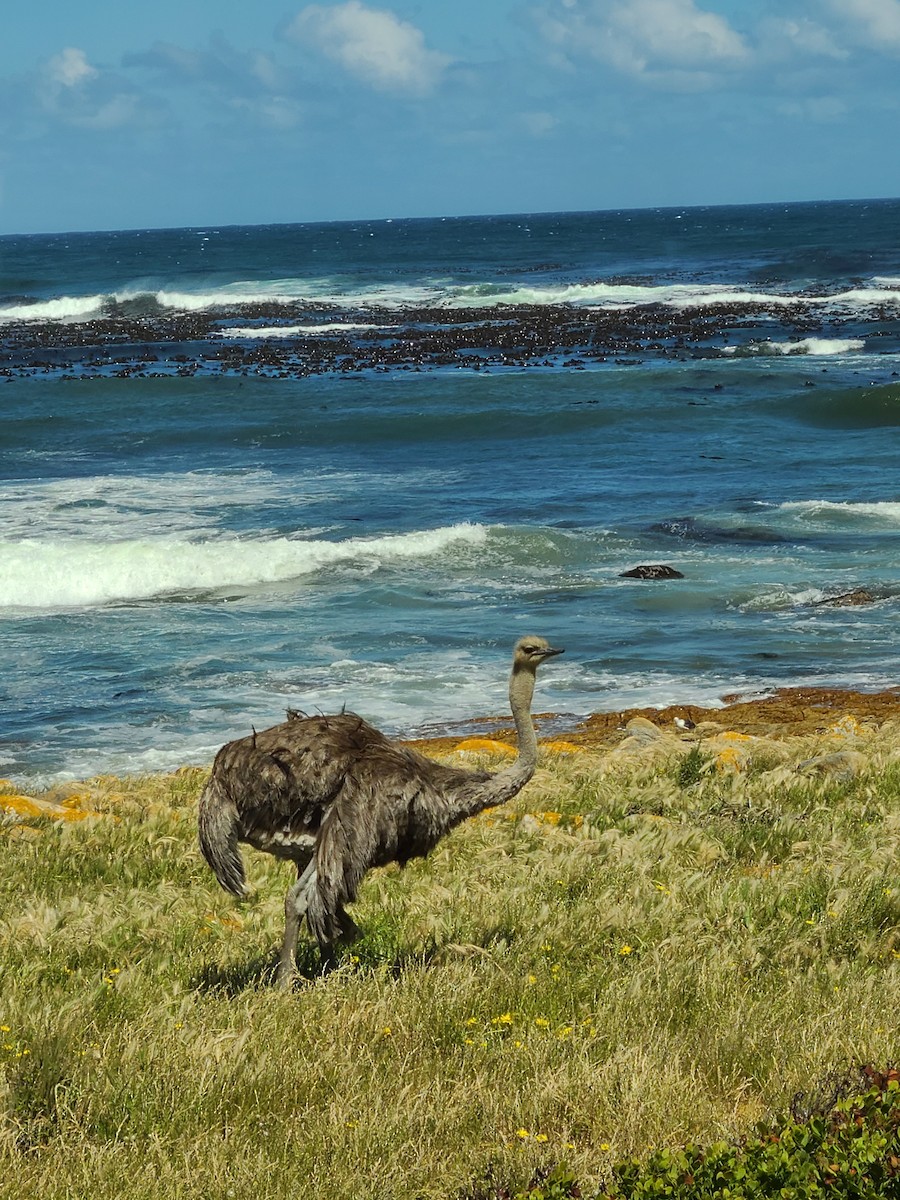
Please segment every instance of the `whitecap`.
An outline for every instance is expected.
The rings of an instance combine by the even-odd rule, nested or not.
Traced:
[[[723,353],[739,356],[748,355],[788,355],[825,357],[851,353],[865,349],[865,340],[856,338],[825,338],[809,337],[793,341],[783,342],[765,341],[751,342],[739,347],[733,346],[724,348]]]
[[[266,339],[321,335],[325,333],[335,333],[368,331],[387,328],[376,324],[366,323],[346,323],[335,322],[329,323],[285,326],[246,326],[225,328],[220,331],[221,337],[240,339]]]
[[[0,309],[0,321],[59,321],[63,322],[83,320],[99,314],[107,300],[106,295],[91,295],[78,297],[67,296],[31,303],[19,304],[6,308]]]
[[[900,526],[900,501],[831,501],[820,498],[800,501],[789,501],[778,506],[778,511],[806,524],[817,524],[829,527],[839,524],[875,523],[881,526]]]
[[[53,541],[31,539],[0,543],[0,607],[52,609],[100,605],[116,601],[139,601],[172,595],[203,593],[229,587],[250,587],[299,579],[326,568],[345,565],[372,571],[384,565],[443,554],[454,543],[479,545],[488,537],[485,526],[465,524],[404,534],[336,541],[278,538],[187,541],[168,538],[98,542],[75,538]]]

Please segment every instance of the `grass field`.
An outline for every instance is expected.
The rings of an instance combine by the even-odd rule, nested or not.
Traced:
[[[551,754],[518,800],[458,828],[427,860],[369,875],[353,915],[365,933],[332,973],[320,977],[313,949],[301,957],[305,975],[289,995],[271,984],[290,871],[270,858],[245,851],[255,897],[239,906],[221,891],[196,850],[196,803],[205,772],[191,769],[164,778],[91,780],[67,798],[75,820],[29,817],[0,824],[0,1197],[157,1197],[454,1197],[486,1178],[520,1184],[538,1167],[564,1162],[585,1186],[600,1185],[615,1160],[656,1147],[738,1135],[834,1070],[862,1061],[884,1064],[900,1057],[896,1016],[900,973],[900,725],[866,726],[853,721],[820,735],[783,742],[715,739],[694,749],[671,738],[633,738],[615,753]]]

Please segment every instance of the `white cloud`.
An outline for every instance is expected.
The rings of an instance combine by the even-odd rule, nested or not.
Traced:
[[[70,88],[96,77],[98,73],[97,69],[90,65],[83,50],[72,47],[68,47],[49,60],[46,66],[47,78],[52,84]]]
[[[836,14],[851,25],[853,33],[861,40],[874,46],[896,51],[900,50],[900,0],[829,0],[830,6]]]
[[[796,17],[785,16],[767,19],[762,22],[759,32],[760,46],[766,52],[780,55],[796,53],[806,56],[825,57],[840,60],[849,57],[847,49],[840,45],[831,32],[821,25],[802,16]]]
[[[138,100],[134,93],[116,93],[107,100],[83,111],[76,111],[69,118],[71,123],[88,129],[109,130],[123,127],[132,123],[137,115]]]
[[[446,56],[426,47],[423,33],[416,27],[387,10],[370,8],[355,0],[330,7],[313,4],[303,9],[288,27],[287,35],[298,42],[312,44],[351,73],[377,89],[422,94],[432,89],[451,60]]]
[[[523,127],[533,137],[539,138],[550,134],[559,124],[558,118],[549,112],[543,111],[523,112],[520,116]]]
[[[68,47],[44,62],[32,77],[27,91],[34,99],[45,117],[58,124],[97,130],[111,130],[133,125],[147,115],[141,95],[122,78],[106,70],[98,69],[89,62],[85,51],[74,47]]]
[[[574,57],[586,54],[633,75],[657,76],[666,72],[704,72],[735,65],[748,57],[748,49],[743,39],[722,16],[698,7],[694,0],[561,0],[544,23],[545,32],[566,53]]]
[[[848,108],[845,102],[839,98],[828,96],[819,96],[782,102],[777,107],[778,111],[786,116],[800,119],[806,122],[810,121],[821,124],[836,122],[844,118],[848,112]]]

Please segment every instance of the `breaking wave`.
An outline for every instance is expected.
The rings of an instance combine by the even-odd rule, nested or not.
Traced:
[[[461,524],[448,527],[380,537],[347,539],[343,541],[276,539],[187,541],[171,539],[94,542],[78,539],[50,542],[31,540],[0,543],[0,607],[52,609],[101,605],[112,602],[149,600],[170,595],[197,595],[232,587],[249,587],[291,581],[331,567],[354,566],[367,572],[398,562],[440,556],[455,544],[479,546],[487,539],[487,529],[481,525]]]
[[[810,500],[786,502],[779,506],[778,511],[799,522],[829,528],[837,526],[874,526],[879,529],[900,528],[900,501],[844,502],[814,499]]]
[[[226,338],[247,339],[259,339],[286,338],[334,333],[354,333],[382,329],[386,327],[368,323],[351,323],[329,322],[331,323],[276,326],[234,326],[222,330],[220,335]]]
[[[856,338],[847,339],[810,337],[795,341],[775,342],[769,340],[752,342],[740,347],[726,347],[722,352],[740,357],[755,355],[768,356],[782,355],[835,356],[865,349],[865,340]]]
[[[445,309],[567,305],[591,309],[626,309],[654,305],[680,309],[745,305],[783,308],[800,304],[844,310],[864,310],[881,305],[900,306],[900,282],[890,278],[875,278],[867,286],[836,293],[762,292],[737,284],[614,282],[599,280],[537,285],[505,282],[460,283],[449,279],[424,279],[360,286],[358,280],[335,278],[240,281],[217,288],[196,290],[139,289],[32,300],[19,300],[0,308],[0,323],[44,321],[75,322],[107,317],[174,312],[199,312],[256,305],[327,305],[337,309],[368,309],[441,308]],[[297,332],[321,332],[327,326],[297,326]],[[260,336],[259,331],[231,331],[228,336]],[[264,336],[290,336],[274,326]]]

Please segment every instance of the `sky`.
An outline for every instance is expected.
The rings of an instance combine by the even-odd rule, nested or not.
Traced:
[[[323,0],[312,4],[275,0],[26,0],[7,15],[0,45],[0,233],[169,227],[900,196],[900,0]]]

